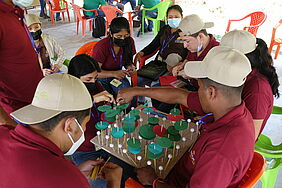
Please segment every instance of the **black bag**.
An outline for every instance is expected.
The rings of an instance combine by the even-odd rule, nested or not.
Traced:
[[[159,79],[159,77],[163,75],[167,72],[168,72],[167,68],[167,64],[164,62],[158,60],[154,60],[143,66],[142,68],[137,71],[138,75],[139,76],[150,79],[153,81],[155,81]]]
[[[95,18],[94,17],[93,25],[92,23],[93,27],[92,36],[95,38],[99,38],[103,36],[105,36],[106,29],[105,25],[105,21],[104,17],[99,16]]]

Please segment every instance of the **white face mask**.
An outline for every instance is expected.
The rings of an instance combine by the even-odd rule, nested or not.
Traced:
[[[81,126],[77,120],[75,119],[76,124],[78,125],[82,133],[81,137],[75,142],[74,141],[70,134],[68,132],[68,136],[73,144],[69,150],[63,155],[72,155],[81,145],[85,140],[84,132]]]
[[[22,8],[25,8],[29,6],[33,3],[33,0],[12,0],[13,4],[18,6]]]
[[[202,41],[199,41],[199,45],[197,47],[197,52],[200,52],[202,50],[203,46],[201,42]]]
[[[179,27],[180,21],[181,23],[181,18],[171,18],[173,19],[168,19],[168,24],[171,28],[175,28]]]

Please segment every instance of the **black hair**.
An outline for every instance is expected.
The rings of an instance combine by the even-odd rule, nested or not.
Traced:
[[[69,65],[68,70],[68,74],[75,76],[75,77],[80,78],[80,77],[91,73],[97,71],[97,72],[101,72],[101,70],[97,61],[90,56],[85,54],[81,54],[72,58]]]
[[[123,29],[127,30],[127,31],[130,35],[130,28],[129,23],[127,19],[123,17],[117,17],[113,19],[109,27],[110,28],[110,32],[112,35],[119,32]],[[131,37],[129,37],[126,39],[124,40],[129,40],[129,43],[131,44],[122,47],[123,51],[122,57],[125,63],[125,66],[131,65],[133,62],[133,56],[131,42],[132,44],[131,39],[132,41]],[[110,39],[113,40],[113,39],[114,38]]]
[[[244,85],[242,85],[238,87],[233,87],[224,85],[216,82],[208,78],[202,78],[204,79],[200,79],[202,80],[205,87],[207,87],[211,86],[215,87],[219,90],[220,90],[223,95],[232,100],[233,99],[236,97],[241,97],[241,95],[243,88]]]
[[[181,15],[182,18],[183,16],[183,12],[182,8],[178,5],[174,5],[170,6],[167,10],[166,15],[168,18],[168,14],[170,10],[177,10]]]
[[[206,30],[207,29],[203,29],[198,32],[191,35],[189,35],[195,38],[201,33],[205,35],[206,36],[208,36],[208,34]]]
[[[273,60],[270,54],[269,54],[267,45],[263,39],[257,38],[257,46],[255,50],[245,55],[247,56],[247,57],[250,61],[252,68],[252,69],[256,69],[256,70],[267,78],[270,85],[271,86],[273,95],[278,98],[280,96],[278,88],[280,84],[279,85],[278,75],[277,75],[275,67],[273,65]]]
[[[109,28],[111,34],[114,34],[119,32],[123,29],[127,30],[129,34],[130,32],[130,28],[129,23],[127,19],[123,17],[117,17],[112,20],[110,25]]]
[[[35,125],[40,127],[43,130],[47,132],[49,132],[53,130],[58,124],[61,120],[72,117],[76,118],[79,123],[81,124],[85,117],[87,117],[90,113],[90,109],[85,109],[87,110],[77,111],[66,111],[61,113],[46,121],[36,124]]]

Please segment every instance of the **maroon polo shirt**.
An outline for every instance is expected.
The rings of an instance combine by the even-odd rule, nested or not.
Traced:
[[[173,169],[167,178],[168,182],[178,187],[195,188],[226,187],[230,188],[237,187],[242,178],[246,172],[252,160],[254,149],[254,128],[252,118],[250,113],[245,106],[244,101],[242,104],[238,106],[213,123],[209,123],[203,126],[200,131],[200,135],[192,150],[186,152]]]
[[[123,51],[123,50],[121,47],[117,55],[113,54],[113,44],[110,38],[111,37],[106,37],[98,42],[94,47],[92,57],[97,61],[102,64],[101,69],[102,67],[102,70],[112,71],[121,70],[121,65],[123,66],[126,64],[125,63],[122,57]],[[131,47],[133,56],[135,53],[136,55],[136,51],[134,41],[132,37],[131,39]]]
[[[23,10],[18,7],[13,7],[4,3],[0,0],[0,72],[0,104],[3,108],[8,114],[22,107],[31,103],[33,98],[34,93],[39,82],[43,77],[43,75],[38,62],[38,57],[33,47],[24,25],[22,18],[23,18],[24,14]]]
[[[272,112],[272,110],[274,99],[271,87],[266,77],[258,72],[255,68],[252,71],[247,77],[242,93],[242,100],[244,101],[247,108],[250,112],[254,120],[263,120],[259,135],[260,135],[264,128],[266,123]],[[194,110],[197,114],[202,115],[204,114],[201,107],[198,94],[197,92],[193,92],[188,95],[187,102],[188,108]]]
[[[10,130],[0,125],[0,145],[4,147],[0,147],[0,164],[1,168],[0,173],[0,187],[11,188],[19,187],[26,188],[50,188],[54,187],[71,188],[88,188],[90,187],[87,180],[77,167],[68,160],[64,158],[64,155],[60,149],[52,142],[48,139],[32,131],[28,128],[18,124],[15,129]]]
[[[243,91],[242,94],[242,98],[244,101],[254,120],[263,120],[263,122],[260,131],[259,135],[260,134],[264,128],[266,123],[272,112],[273,102],[274,102],[274,98],[271,87],[266,77],[258,72],[255,68],[247,77],[247,79],[244,85]]]

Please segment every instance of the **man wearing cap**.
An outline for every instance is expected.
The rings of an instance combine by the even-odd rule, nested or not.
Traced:
[[[32,39],[23,21],[24,15],[24,11],[20,8],[24,8],[32,4],[33,0],[0,0],[0,55],[1,59],[0,64],[0,125],[7,123],[11,125],[16,125],[7,114],[8,114],[26,105],[31,103],[37,85],[43,76],[38,63],[38,58],[31,41]]]
[[[197,15],[195,14],[194,14],[184,17],[180,23],[179,28],[181,30],[180,35],[181,40],[183,41],[184,47],[188,49],[189,51],[185,61],[174,67],[172,71],[174,76],[182,76],[186,77],[183,69],[186,62],[191,61],[202,61],[206,55],[209,51],[211,49],[214,47],[219,45],[219,44],[213,36],[213,35],[207,33],[206,29],[209,28],[213,27],[214,24],[211,22],[203,22],[201,18]]]
[[[252,161],[254,144],[254,130],[252,117],[241,98],[241,94],[246,77],[251,71],[251,66],[249,60],[239,51],[226,47],[213,47],[202,62],[190,62],[186,64],[184,69],[187,76],[198,79],[199,88],[198,94],[201,107],[205,113],[213,113],[214,121],[201,126],[199,138],[191,150],[186,152],[173,169],[164,181],[160,181],[152,169],[148,167],[137,170],[137,174],[140,181],[145,185],[153,185],[155,187],[197,187],[201,188],[212,187],[237,187]],[[131,100],[134,95],[151,97],[163,102],[188,106],[187,99],[189,96],[189,92],[185,90],[173,88],[129,88],[120,91],[117,100],[120,102],[127,102]]]
[[[6,147],[1,147],[0,152],[1,153],[0,162],[1,169],[0,174],[0,187],[8,187],[49,188],[54,187],[79,188],[90,187],[86,178],[90,176],[94,166],[101,165],[102,161],[88,161],[78,166],[78,168],[63,156],[66,155],[72,155],[75,151],[84,141],[84,133],[86,124],[89,119],[90,109],[93,103],[90,95],[84,84],[78,79],[67,74],[53,74],[41,80],[38,85],[32,103],[10,114],[20,123],[15,129],[0,126],[0,145]],[[120,184],[121,174],[121,168],[113,164],[108,164],[103,168],[105,177],[108,181],[108,187],[114,187]]]

